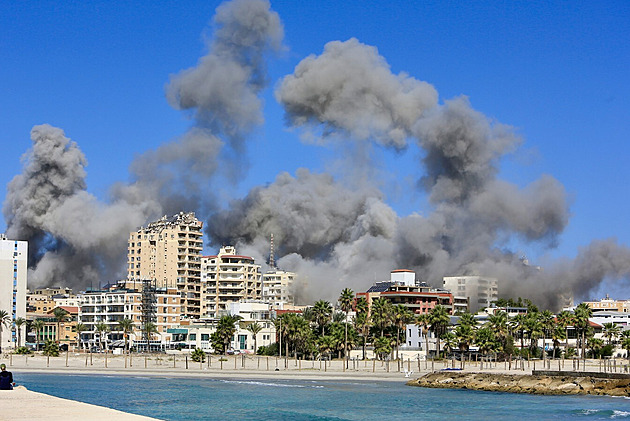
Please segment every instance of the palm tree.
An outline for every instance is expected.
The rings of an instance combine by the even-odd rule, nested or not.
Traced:
[[[565,331],[565,342],[564,346],[565,350],[565,355],[568,348],[568,327],[574,324],[574,316],[571,312],[564,310],[558,314],[557,319],[558,323]]]
[[[488,325],[493,331],[497,340],[501,344],[503,349],[505,349],[507,344],[507,340],[509,333],[509,327],[507,313],[503,311],[496,311],[493,315],[489,316],[488,321]]]
[[[592,355],[593,358],[597,358],[603,346],[603,341],[604,340],[592,337],[588,339],[588,347],[590,348]]]
[[[19,348],[21,345],[21,329],[24,324],[26,324],[26,319],[22,318],[23,317],[19,317],[15,319],[15,325],[17,333],[17,347]]]
[[[556,354],[556,349],[559,348],[560,342],[560,340],[562,340],[566,339],[566,334],[565,330],[561,324],[557,323],[555,323],[551,331],[551,335],[550,335],[553,342],[554,352],[554,357]]]
[[[346,317],[344,322],[345,328],[344,358],[346,361],[346,369],[348,364],[348,334],[347,330],[348,326],[348,316],[354,302],[354,293],[350,288],[346,288],[342,290],[342,291],[340,296],[338,300],[340,305],[341,310],[345,312]]]
[[[105,324],[102,320],[95,325],[95,329],[99,334],[99,340],[101,344],[103,350],[106,350],[107,345],[106,342],[107,338],[106,337],[107,332],[109,332],[109,328],[106,323]]]
[[[627,353],[626,356],[629,362],[630,362],[630,330],[626,330],[621,333],[621,345],[623,349],[625,349]]]
[[[386,337],[381,336],[381,337],[374,339],[374,352],[377,356],[382,359],[386,355],[390,354],[392,350],[390,340]]]
[[[437,356],[440,357],[440,338],[445,332],[447,327],[450,322],[450,319],[445,307],[437,305],[431,309],[429,313],[430,329],[435,333],[437,341]]]
[[[80,322],[78,322],[75,327],[76,332],[78,340],[78,344],[80,348],[83,348],[82,333],[83,332],[88,330],[88,326]]]
[[[237,324],[243,317],[236,315],[223,315],[219,320],[215,334],[217,339],[219,343],[222,347],[223,352],[226,354],[229,348],[230,342],[233,336],[237,329]]]
[[[40,334],[43,329],[45,325],[44,321],[40,319],[37,319],[32,323],[32,327],[35,329],[36,333],[36,350],[39,351],[40,335]]]
[[[395,326],[397,331],[396,342],[396,359],[400,358],[399,357],[400,335],[401,328],[404,331],[407,324],[411,323],[414,318],[414,313],[405,306],[403,305],[395,305],[394,308],[393,318]]]
[[[513,317],[510,320],[511,329],[514,331],[519,332],[520,340],[520,349],[522,353],[524,346],[524,334],[526,327],[526,323],[527,319],[524,314],[518,314]]]
[[[445,352],[451,353],[455,347],[457,347],[458,343],[457,338],[455,334],[449,331],[445,332],[442,338],[444,342],[444,348]]]
[[[555,318],[552,312],[548,310],[544,310],[539,316],[540,323],[542,324],[543,340],[543,360],[546,360],[546,342],[547,334],[553,330],[555,326],[556,322]]]
[[[257,354],[257,335],[263,328],[264,327],[257,322],[255,320],[254,322],[250,324],[247,326],[247,330],[251,332],[253,337],[254,345],[254,354]]]
[[[416,317],[415,323],[422,332],[425,337],[425,344],[426,348],[425,349],[426,357],[428,360],[429,350],[429,343],[428,334],[431,323],[430,322],[429,314],[421,314]]]
[[[543,336],[543,326],[540,320],[537,312],[531,312],[533,313],[528,313],[526,321],[526,327],[530,340],[530,352],[538,348],[538,339]]]
[[[499,345],[498,341],[492,329],[487,324],[477,330],[475,337],[475,342],[483,354],[486,355],[490,352],[498,349]]]
[[[612,323],[604,323],[603,326],[603,331],[604,329],[603,336],[608,339],[608,344],[612,344],[616,338],[620,335],[621,331],[621,327],[620,326],[616,324],[611,322]]]
[[[59,345],[61,337],[60,332],[60,327],[61,323],[65,321],[70,313],[66,311],[66,310],[60,307],[56,307],[53,311],[53,316],[55,317],[57,325],[57,339],[56,341]]]
[[[586,339],[585,341],[586,332],[589,327],[589,319],[592,315],[592,309],[585,303],[581,303],[575,308],[574,313],[575,317],[574,319],[575,323],[575,327],[580,330],[581,336],[581,353],[582,359],[586,357],[585,353]]]
[[[322,300],[318,300],[314,305],[312,309],[315,322],[321,329],[321,336],[323,337],[325,332],[324,330],[326,325],[329,323],[332,317],[333,310],[330,302]]]
[[[455,336],[457,345],[462,352],[469,351],[470,347],[474,340],[475,336],[475,329],[471,325],[467,324],[460,324],[455,328]]]
[[[133,320],[126,318],[122,319],[118,321],[118,326],[119,330],[123,332],[124,340],[124,348],[128,353],[128,340],[129,334],[133,332],[135,326]]]
[[[2,350],[2,337],[3,329],[5,328],[9,328],[11,318],[8,312],[4,310],[0,310],[0,353]]]
[[[152,322],[145,322],[143,326],[143,333],[146,337],[147,345],[147,351],[151,350],[150,349],[150,341],[152,340],[153,334],[158,333],[158,328],[156,324]]]
[[[380,331],[380,337],[383,337],[385,328],[390,325],[392,320],[393,306],[390,301],[384,298],[377,298],[372,301],[371,312],[371,316],[373,323],[379,327]]]

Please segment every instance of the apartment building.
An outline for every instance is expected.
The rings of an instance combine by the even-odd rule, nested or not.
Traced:
[[[216,256],[205,256],[201,258],[202,268],[202,282],[205,287],[205,299],[206,317],[216,318],[229,313],[229,305],[243,300],[251,300],[260,299],[262,285],[261,280],[260,265],[256,264],[253,257],[238,255],[235,246],[223,246]]]
[[[95,291],[88,291],[80,295],[80,321],[88,328],[82,333],[81,344],[98,347],[103,342],[110,344],[124,339],[123,334],[119,327],[118,322],[124,319],[131,319],[134,324],[134,330],[129,339],[133,341],[138,341],[142,339],[142,328],[147,314],[150,314],[151,321],[156,327],[156,335],[161,343],[170,342],[170,335],[167,333],[168,329],[178,326],[181,320],[181,297],[175,288],[158,288],[149,295],[142,293],[142,289],[119,289],[116,285],[112,285],[108,289]],[[103,339],[97,327],[101,321],[109,328]],[[125,285],[124,280],[120,285]],[[151,309],[146,309],[148,304]]]
[[[441,290],[433,288],[424,282],[418,282],[413,271],[405,269],[399,269],[391,272],[389,281],[377,282],[364,293],[357,293],[357,298],[361,297],[365,297],[370,307],[373,300],[377,298],[386,298],[395,305],[401,304],[407,307],[416,314],[421,314],[428,313],[433,308],[438,305],[445,307],[450,314],[455,313],[454,299],[453,294],[448,291]],[[457,305],[461,306],[461,302]]]
[[[196,218],[194,212],[186,213],[181,212],[170,217],[165,216],[157,221],[151,223],[130,234],[128,244],[128,279],[134,281],[153,280],[158,288],[176,289],[181,297],[182,312],[186,317],[197,319],[205,313],[203,298],[204,290],[201,281],[201,253],[203,245],[203,223]]]
[[[15,325],[16,318],[26,318],[26,299],[28,242],[24,241],[9,240],[4,234],[0,234],[0,310],[4,310],[8,315],[10,319],[10,325],[8,329],[5,328],[0,345],[0,350],[5,350],[9,348],[14,348],[17,344],[17,333]],[[21,338],[25,338],[25,326],[22,326]]]
[[[470,312],[474,313],[484,308],[489,307],[498,300],[498,281],[494,278],[479,276],[456,276],[452,277],[443,277],[443,285],[444,289],[451,291],[453,295],[465,297],[469,299]]]
[[[630,312],[630,300],[615,300],[610,298],[607,293],[606,297],[598,301],[585,301],[585,303],[591,308],[593,312],[606,311],[614,311],[619,312],[626,313]]]
[[[272,269],[262,275],[262,297],[263,301],[267,302],[279,307],[285,304],[290,305],[294,305],[293,285],[296,275],[294,272],[290,272],[278,269]]]

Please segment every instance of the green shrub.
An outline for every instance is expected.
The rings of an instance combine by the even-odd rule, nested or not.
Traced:
[[[15,354],[26,355],[30,354],[31,352],[31,350],[23,345],[15,350]]]
[[[201,349],[200,348],[196,348],[191,354],[192,360],[195,362],[201,362],[201,363],[205,362],[205,358],[206,358],[205,352]]]
[[[47,340],[44,346],[43,353],[43,354],[47,356],[58,357],[59,355],[59,347],[57,343],[51,340]]]

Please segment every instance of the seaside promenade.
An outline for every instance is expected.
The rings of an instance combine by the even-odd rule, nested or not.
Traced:
[[[348,362],[348,368],[344,370],[343,361],[313,361],[249,355],[221,356],[213,355],[203,363],[195,362],[184,354],[175,355],[157,354],[148,355],[136,354],[131,356],[75,353],[71,352],[52,358],[41,355],[2,355],[0,363],[5,363],[19,385],[21,373],[154,376],[210,378],[342,380],[406,382],[428,373],[446,369],[461,368],[461,362],[448,360],[438,361],[415,361],[410,359],[403,362],[363,361],[357,360]],[[57,398],[27,390],[15,390],[11,392],[0,393],[0,407],[8,409],[0,416],[0,420],[7,419],[85,419],[88,414],[90,419],[105,419],[140,420],[149,418],[119,412],[113,415],[109,412],[114,410]],[[501,374],[531,374],[533,370],[574,370],[577,363],[573,360],[544,362],[539,360],[520,363],[513,362],[511,366],[505,362],[466,362],[463,372],[483,372]],[[587,360],[586,366],[580,361],[579,371],[610,372],[624,372],[628,369],[627,360],[609,361],[605,367],[600,360]]]

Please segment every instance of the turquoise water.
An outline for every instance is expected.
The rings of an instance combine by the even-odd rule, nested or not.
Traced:
[[[630,419],[630,399],[594,396],[542,396],[446,389],[428,389],[406,386],[402,383],[349,381],[236,380],[185,378],[28,374],[14,373],[19,383],[25,385],[28,389],[61,397],[109,407],[128,412],[169,420],[223,420],[227,419],[272,420],[446,420],[452,419],[471,420],[571,420]]]

